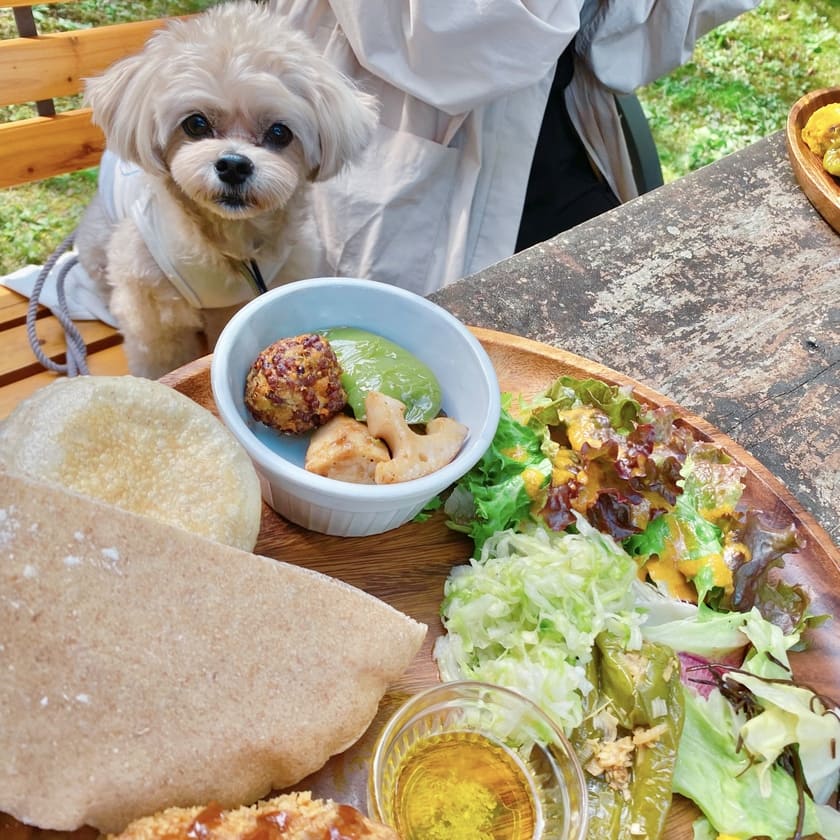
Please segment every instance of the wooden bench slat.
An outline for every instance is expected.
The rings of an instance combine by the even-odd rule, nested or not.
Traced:
[[[0,330],[15,326],[25,321],[27,302],[26,298],[20,295],[4,286],[0,286]]]
[[[83,88],[85,78],[96,75],[121,58],[139,50],[153,32],[165,24],[166,18],[157,17],[146,20],[0,40],[0,106],[49,101],[78,94]],[[0,189],[96,166],[104,148],[104,136],[91,122],[88,108],[76,108],[53,116],[14,120],[0,125]],[[26,330],[27,299],[0,286],[0,419],[6,416],[18,402],[60,376],[41,367],[29,345]],[[92,374],[124,375],[129,372],[120,333],[99,321],[81,321],[76,323],[88,351],[87,362]],[[44,353],[56,362],[64,362],[66,349],[62,327],[47,309],[40,307],[36,330]],[[60,0],[0,0],[0,8],[15,10],[15,17],[20,20],[22,7],[50,4]]]
[[[45,5],[50,4],[71,2],[77,2],[77,0],[3,0],[0,3],[0,8],[12,8],[19,7]]]
[[[90,122],[90,109],[80,109],[59,114],[54,117],[36,117],[9,123],[0,124],[0,187],[13,186],[98,165],[105,143],[102,132]]]
[[[56,379],[59,375],[44,369],[38,362],[29,346],[25,323],[27,298],[0,285],[0,419],[6,416],[18,402]],[[110,375],[123,375],[129,373],[120,335],[110,327],[98,321],[78,321],[77,325],[88,347],[88,366],[91,374]],[[41,307],[37,327],[37,333],[45,353],[56,362],[65,361],[65,344],[62,330],[58,322],[46,308]]]
[[[33,38],[16,38],[0,41],[0,65],[3,69],[0,79],[0,105],[18,104],[75,94],[82,90],[85,78],[98,74],[119,59],[140,49],[152,33],[165,23],[162,19],[148,20],[41,35]]]
[[[56,380],[60,375],[47,371],[42,371],[22,380],[0,387],[0,420],[8,415],[17,404],[40,388]],[[89,354],[88,363],[91,374],[98,375],[124,375],[128,373],[127,364],[122,345],[116,345]]]
[[[26,326],[26,311],[29,307],[29,302],[23,297],[16,295],[21,301],[5,301],[4,296],[0,293],[0,336],[2,336],[2,331],[10,329],[13,327]],[[39,306],[35,318],[38,322],[42,318],[48,318],[53,314],[44,306]],[[9,290],[0,285],[0,292]]]
[[[0,385],[5,385],[23,378],[33,376],[43,369],[29,345],[25,324],[0,331]],[[64,334],[60,324],[53,316],[43,318],[38,321],[37,332],[41,347],[46,356],[55,361],[63,361],[66,348]],[[116,330],[99,321],[77,321],[76,325],[90,353],[121,343],[123,338]]]

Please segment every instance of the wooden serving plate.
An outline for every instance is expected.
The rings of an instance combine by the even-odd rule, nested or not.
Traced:
[[[423,524],[412,523],[382,535],[362,538],[340,538],[309,532],[289,523],[265,505],[257,553],[327,573],[365,590],[429,626],[426,641],[411,667],[384,697],[377,716],[362,739],[343,754],[333,757],[323,769],[294,786],[298,790],[310,789],[316,794],[352,804],[366,811],[367,764],[375,738],[394,709],[411,694],[439,680],[431,654],[435,639],[443,633],[439,612],[444,583],[451,568],[468,560],[472,549],[470,540],[448,529],[440,512]],[[805,512],[776,478],[739,446],[703,420],[680,409],[673,402],[624,375],[561,350],[499,332],[473,328],[496,368],[502,390],[535,395],[560,376],[597,377],[611,384],[630,385],[636,398],[650,406],[672,406],[697,438],[717,443],[747,470],[745,500],[782,523],[797,522],[806,544],[799,554],[791,556],[783,572],[787,579],[808,585],[815,594],[814,611],[840,616],[840,554],[823,529]],[[832,620],[811,634],[811,649],[793,656],[797,678],[822,693],[840,699],[840,628]],[[209,380],[210,357],[205,357],[164,377],[162,381],[215,412]],[[692,840],[691,823],[698,813],[692,803],[676,796],[667,822],[667,840]],[[14,840],[31,838],[20,825]],[[90,835],[77,832],[75,840],[90,840]],[[6,837],[0,817],[0,836]]]
[[[817,210],[835,231],[840,232],[840,180],[825,170],[819,157],[813,153],[801,137],[802,130],[810,116],[820,107],[840,101],[840,87],[832,87],[811,92],[800,98],[793,106],[788,115],[786,126],[786,144],[789,158],[796,178],[806,196]]]

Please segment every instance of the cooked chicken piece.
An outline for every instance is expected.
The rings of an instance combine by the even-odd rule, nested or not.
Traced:
[[[382,441],[370,434],[366,425],[344,414],[335,417],[313,433],[305,457],[305,469],[317,474],[338,480],[366,484],[374,484],[376,465],[391,460],[389,450]]]
[[[397,833],[386,826],[372,822],[352,806],[337,804],[329,800],[313,800],[308,791],[278,796],[252,806],[225,810],[213,803],[206,807],[172,808],[135,821],[119,834],[109,836],[108,840],[244,840],[249,837],[264,840],[322,840],[333,837],[348,840],[399,840]]]
[[[391,453],[391,460],[375,465],[375,481],[379,484],[388,484],[411,480],[434,472],[452,461],[460,450],[468,434],[467,427],[450,418],[438,417],[426,423],[426,434],[416,434],[404,419],[405,407],[400,401],[377,392],[372,391],[367,395],[365,403],[368,429],[371,434],[386,441]]]

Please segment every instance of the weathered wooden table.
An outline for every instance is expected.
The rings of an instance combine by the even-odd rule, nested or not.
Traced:
[[[640,381],[700,415],[732,437],[781,479],[833,538],[840,544],[840,237],[814,210],[792,176],[782,132],[436,293],[432,298],[468,323],[530,337],[599,362]]]

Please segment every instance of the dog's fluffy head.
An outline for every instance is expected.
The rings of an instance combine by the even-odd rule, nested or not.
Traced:
[[[333,176],[362,150],[376,125],[375,100],[359,91],[320,55],[304,35],[291,30],[283,16],[251,1],[236,0],[218,5],[191,19],[174,21],[153,35],[141,52],[116,63],[101,76],[87,81],[86,98],[111,150],[152,174],[168,177],[196,204],[226,218],[248,217],[283,206],[305,180],[322,180]]]

